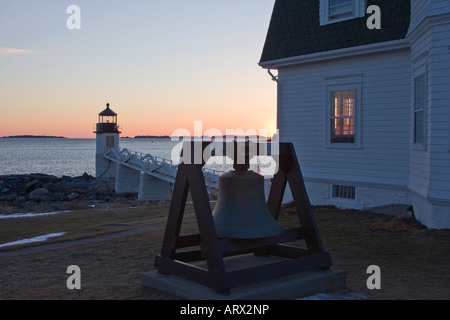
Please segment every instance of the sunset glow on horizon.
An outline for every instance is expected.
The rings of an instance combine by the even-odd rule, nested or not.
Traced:
[[[195,121],[201,121],[204,131],[214,128],[225,134],[227,129],[266,130],[271,134],[276,130],[276,101],[277,87],[265,70],[258,66],[271,16],[274,0],[218,1],[213,0],[173,1],[129,1],[83,0],[72,2],[56,0],[32,0],[18,1],[0,1],[0,136],[23,135],[44,135],[74,138],[95,138],[93,127],[107,102],[118,115],[118,122],[123,128],[122,136],[155,135],[170,135],[181,127],[193,133]],[[80,30],[69,30],[65,21],[71,16],[65,11],[72,3],[80,7]]]

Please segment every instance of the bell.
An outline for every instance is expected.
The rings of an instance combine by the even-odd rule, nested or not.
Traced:
[[[264,238],[278,235],[282,233],[282,227],[273,217],[269,211],[265,201],[264,186],[264,177],[261,175],[252,171],[244,170],[235,170],[222,175],[219,179],[219,192],[216,206],[213,212],[213,217],[218,237],[220,238],[243,239]]]

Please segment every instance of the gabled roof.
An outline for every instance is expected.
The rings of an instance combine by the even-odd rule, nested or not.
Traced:
[[[321,26],[319,13],[320,5],[320,0],[276,0],[262,55],[260,62],[264,62],[321,52],[378,43],[387,41],[404,39],[408,31],[410,20],[410,0],[368,0],[367,6],[378,5],[381,10],[381,30],[369,30],[366,25],[369,15],[363,17]]]

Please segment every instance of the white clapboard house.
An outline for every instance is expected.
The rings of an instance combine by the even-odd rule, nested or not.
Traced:
[[[417,219],[429,228],[450,228],[450,0],[276,0],[260,63],[277,80],[278,92],[277,122],[282,142],[293,142],[296,150],[312,204],[361,209],[392,204],[411,205]],[[366,11],[373,4],[379,8],[379,21],[374,20],[376,11]],[[380,29],[374,28],[378,22]]]

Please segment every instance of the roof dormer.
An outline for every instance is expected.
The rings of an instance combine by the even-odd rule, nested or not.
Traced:
[[[364,17],[367,3],[367,0],[320,0],[320,25],[325,25],[358,18]]]

